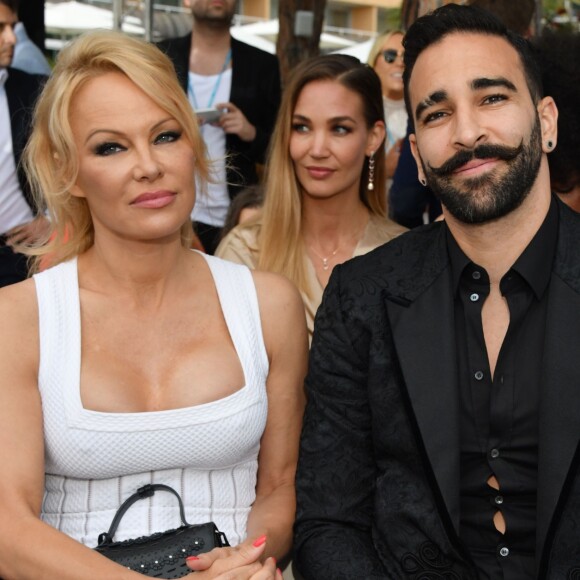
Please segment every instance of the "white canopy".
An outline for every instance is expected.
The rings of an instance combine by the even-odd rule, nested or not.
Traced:
[[[47,33],[61,36],[78,34],[85,31],[95,29],[113,29],[113,15],[112,11],[91,5],[78,2],[74,0],[58,3],[45,2],[45,26]],[[124,16],[122,28],[125,33],[144,36],[144,29],[139,18],[132,16]]]
[[[279,19],[271,19],[273,20],[263,21],[232,27],[231,31],[232,35],[236,36],[236,31],[243,34],[247,34],[265,39],[275,45],[279,30]],[[354,45],[354,42],[339,36],[323,32],[320,38],[320,48],[324,50],[331,50]],[[242,37],[240,40],[244,40]]]
[[[360,60],[361,62],[366,63],[371,49],[374,43],[374,39],[370,39],[360,43],[354,44],[351,46],[334,51],[332,52],[354,56]]]

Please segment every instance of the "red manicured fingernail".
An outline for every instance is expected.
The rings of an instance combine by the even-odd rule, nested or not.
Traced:
[[[190,556],[186,558],[186,561],[195,561],[199,560],[199,557],[195,556]]]
[[[282,570],[279,568],[277,568],[277,572],[282,576]]]
[[[263,545],[266,541],[266,535],[263,535],[254,541],[253,546],[255,547],[259,547]]]

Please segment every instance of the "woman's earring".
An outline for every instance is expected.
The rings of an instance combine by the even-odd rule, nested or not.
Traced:
[[[550,140],[546,142],[548,143],[546,144],[548,149],[551,150],[553,147],[553,142]]]
[[[368,181],[367,189],[370,191],[374,191],[374,173],[375,165],[374,152],[372,152],[369,158],[369,162]]]
[[[425,187],[427,184],[427,182],[425,178],[419,178],[419,182],[420,180],[421,185]]]

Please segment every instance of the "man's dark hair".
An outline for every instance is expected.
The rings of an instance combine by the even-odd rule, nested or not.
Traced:
[[[448,4],[418,19],[409,29],[404,39],[403,44],[405,49],[404,60],[405,68],[403,77],[405,101],[410,118],[414,118],[411,108],[409,92],[409,82],[416,62],[421,53],[430,46],[439,42],[448,35],[455,33],[473,33],[500,37],[507,41],[517,52],[521,60],[528,87],[533,101],[537,103],[542,96],[543,89],[539,69],[527,40],[511,31],[494,16],[490,13],[477,7]]]
[[[0,4],[1,4],[9,8],[12,12],[17,13],[18,13],[19,4],[19,0],[0,0]]]
[[[526,36],[530,29],[531,23],[535,10],[535,0],[471,0],[470,5],[489,11],[501,21],[508,29],[521,35]]]
[[[578,107],[580,100],[580,60],[576,57],[580,52],[580,35],[571,33],[556,33],[546,32],[541,38],[535,39],[533,43],[536,49],[546,95],[553,97],[559,112],[558,121],[558,138],[557,147],[549,153],[548,160],[553,188],[559,193],[569,192],[580,184],[580,111]]]

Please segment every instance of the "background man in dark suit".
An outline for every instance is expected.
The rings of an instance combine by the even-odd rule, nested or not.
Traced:
[[[236,0],[184,0],[184,5],[191,7],[193,18],[193,31],[186,36],[161,42],[159,46],[172,60],[181,83],[195,109],[216,108],[222,112],[218,120],[206,121],[201,117],[202,131],[210,157],[214,159],[216,183],[210,185],[207,195],[199,192],[192,217],[198,234],[207,251],[213,253],[219,241],[221,228],[224,224],[230,200],[246,186],[257,183],[256,163],[263,163],[264,157],[280,103],[280,78],[277,57],[230,37],[230,28],[236,5]]]
[[[447,5],[416,21],[405,38],[405,88],[407,107],[416,127],[411,142],[421,181],[428,183],[442,203],[445,221],[413,230],[372,253],[335,268],[316,321],[307,386],[309,400],[305,420],[297,482],[296,563],[306,579],[360,578],[486,580],[570,579],[580,574],[580,447],[580,366],[577,359],[580,336],[580,217],[551,195],[547,155],[556,145],[557,110],[551,97],[542,98],[541,79],[526,41],[510,32],[490,14],[468,6]]]
[[[33,243],[45,236],[47,229],[46,218],[38,213],[33,201],[28,183],[24,174],[19,166],[21,155],[29,135],[32,109],[35,98],[38,94],[45,77],[29,74],[9,67],[12,61],[16,39],[14,29],[17,19],[17,7],[16,0],[0,0],[0,287],[25,279],[27,273],[25,257],[13,251],[12,246],[19,243]]]

